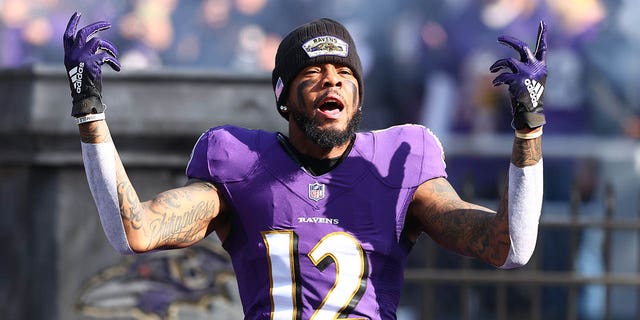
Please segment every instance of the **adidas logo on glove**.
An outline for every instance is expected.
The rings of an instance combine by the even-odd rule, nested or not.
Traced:
[[[533,107],[535,108],[538,106],[538,102],[543,93],[544,89],[544,86],[540,83],[535,80],[530,79],[526,79],[524,82],[526,86],[530,96]]]
[[[71,81],[73,85],[73,87],[78,94],[81,93],[82,78],[83,76],[84,64],[85,63],[81,62],[80,63],[77,67],[72,68],[68,73]]]

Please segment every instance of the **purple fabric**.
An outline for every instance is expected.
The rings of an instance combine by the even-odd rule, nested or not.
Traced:
[[[101,68],[103,64],[107,64],[116,71],[120,71],[121,66],[117,58],[118,52],[114,45],[108,41],[93,36],[98,32],[111,28],[111,23],[104,21],[96,22],[82,28],[76,32],[77,26],[80,19],[80,14],[76,12],[70,18],[63,37],[64,55],[64,63],[67,71],[73,101],[72,116],[76,117],[91,113],[103,113],[105,108],[101,100]]]
[[[508,71],[498,75],[493,81],[494,87],[503,84],[508,84],[514,118],[512,123],[513,129],[536,128],[547,123],[543,114],[543,97],[547,75],[546,55],[547,51],[546,37],[547,31],[546,24],[541,20],[538,31],[536,46],[533,52],[526,43],[516,38],[508,36],[502,36],[498,38],[499,42],[516,50],[519,55],[519,59],[511,58],[497,60],[489,69],[493,73],[503,70]]]
[[[494,79],[493,84],[496,85],[505,84],[509,85],[509,91],[515,97],[519,97],[523,94],[528,93],[524,82],[527,78],[539,81],[544,81],[547,75],[546,56],[547,49],[546,38],[546,24],[541,22],[538,33],[535,51],[532,52],[526,43],[516,38],[508,36],[500,36],[498,39],[499,42],[516,50],[519,55],[519,59],[511,58],[501,59],[495,62],[490,68],[491,73],[506,69],[510,72],[500,74]]]
[[[101,76],[101,68],[102,64],[107,63],[116,71],[120,71],[120,65],[117,59],[118,52],[114,45],[109,41],[94,37],[95,34],[111,27],[111,23],[104,21],[96,22],[82,28],[76,32],[77,26],[80,19],[80,14],[76,12],[72,16],[69,21],[63,37],[63,42],[65,54],[64,60],[67,70],[72,69],[82,62],[86,65],[87,74],[93,81],[100,80]]]
[[[377,319],[394,319],[402,288],[404,266],[411,244],[401,236],[405,212],[415,189],[423,182],[433,178],[446,176],[442,149],[436,138],[422,126],[406,125],[375,132],[359,133],[352,151],[340,165],[324,175],[315,177],[300,168],[278,144],[276,134],[228,126],[212,129],[202,135],[194,148],[187,170],[187,176],[213,182],[220,187],[234,211],[232,218],[232,232],[223,245],[232,257],[246,317],[250,319],[269,319],[272,308],[270,270],[265,233],[276,230],[295,234],[291,252],[295,263],[295,283],[299,286],[296,303],[303,319],[308,319],[327,297],[336,280],[337,272],[360,266],[364,269],[359,288],[344,307],[342,313],[354,317]],[[365,259],[359,263],[347,265],[336,263],[337,254],[315,265],[308,254],[328,237],[345,234],[353,238],[364,254]],[[309,186],[317,183],[325,186],[318,201],[311,199]],[[337,251],[345,248],[330,248]]]

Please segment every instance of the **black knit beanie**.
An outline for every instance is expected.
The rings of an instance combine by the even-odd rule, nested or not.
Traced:
[[[286,102],[291,82],[303,68],[316,64],[331,63],[347,66],[352,70],[359,86],[359,101],[362,106],[363,93],[362,70],[361,62],[356,50],[355,43],[346,28],[338,22],[327,18],[323,18],[300,26],[293,30],[283,39],[278,48],[275,60],[275,67],[272,73],[272,83],[276,99],[276,108],[284,118],[289,119],[278,107]]]

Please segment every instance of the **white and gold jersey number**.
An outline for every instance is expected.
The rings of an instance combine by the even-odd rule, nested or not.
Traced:
[[[352,309],[357,303],[366,286],[366,281],[362,281],[368,269],[364,252],[359,242],[350,234],[343,232],[334,232],[323,237],[307,255],[316,268],[321,271],[334,262],[336,272],[335,281],[331,289],[327,293],[323,301],[310,319],[316,320],[335,319],[347,310]],[[297,234],[291,230],[262,232],[268,255],[271,287],[270,292],[272,307],[271,319],[278,320],[300,320],[302,308],[299,300],[300,290],[300,282],[304,280],[299,278],[298,261]]]

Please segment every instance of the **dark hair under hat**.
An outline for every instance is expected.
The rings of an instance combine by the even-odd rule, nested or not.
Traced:
[[[345,27],[338,22],[327,18],[323,18],[300,26],[293,30],[283,39],[278,48],[275,60],[275,67],[272,73],[272,83],[276,99],[277,109],[284,118],[289,118],[277,107],[284,104],[289,91],[291,82],[303,68],[317,64],[332,63],[346,66],[350,68],[358,82],[359,88],[359,100],[361,105],[363,96],[362,71],[361,61],[357,53],[354,41]]]

